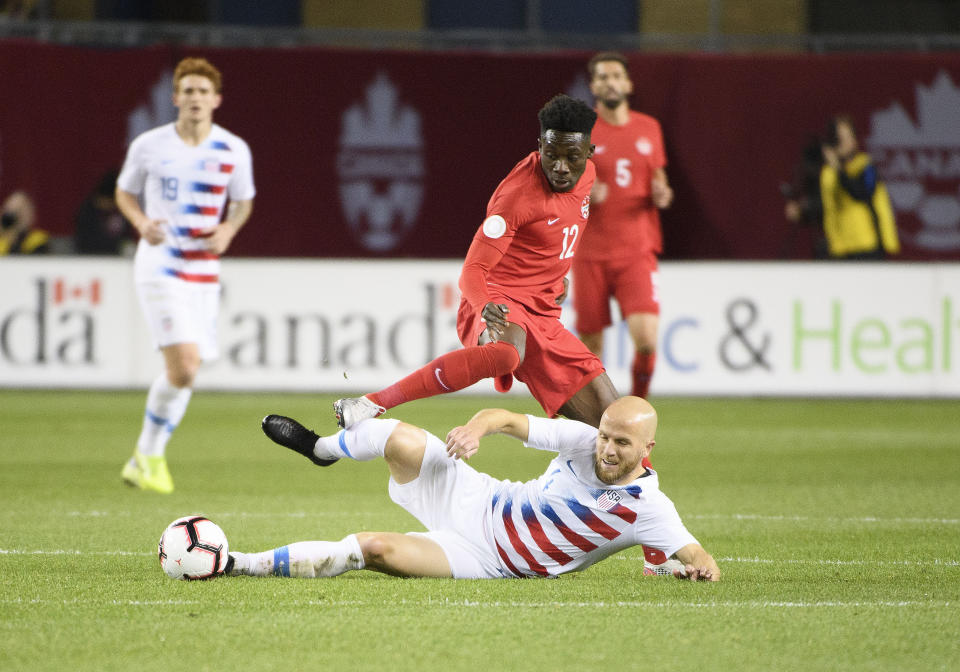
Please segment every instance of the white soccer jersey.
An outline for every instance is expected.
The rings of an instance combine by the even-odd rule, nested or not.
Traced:
[[[523,483],[503,481],[493,497],[491,508],[495,547],[505,568],[517,576],[552,576],[583,569],[622,549],[640,544],[660,549],[669,556],[685,545],[697,542],[684,526],[671,500],[659,490],[657,475],[652,471],[627,485],[606,485],[595,476],[594,463],[597,429],[580,422],[562,419],[555,420],[529,416],[528,446],[560,453],[540,478]]]
[[[214,123],[207,139],[196,147],[188,145],[177,134],[174,122],[143,133],[132,142],[117,183],[120,189],[135,194],[143,194],[144,212],[150,219],[161,219],[167,222],[166,240],[158,245],[151,245],[141,238],[135,260],[135,279],[140,282],[172,277],[195,283],[218,283],[220,258],[205,247],[202,231],[220,223],[227,198],[239,201],[252,199],[255,195],[251,153],[245,141]]]

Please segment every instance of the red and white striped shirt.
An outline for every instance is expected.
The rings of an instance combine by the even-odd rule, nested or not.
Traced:
[[[490,501],[494,544],[507,575],[548,577],[583,569],[623,549],[640,544],[660,549],[668,556],[696,540],[685,528],[671,500],[659,490],[657,474],[652,471],[626,485],[608,485],[597,479],[594,470],[597,428],[576,421],[528,416],[530,429],[526,444],[539,449],[558,452],[543,475],[525,483],[502,481]]]
[[[161,244],[151,245],[141,238],[135,260],[135,280],[142,281],[170,278],[197,283],[217,283],[219,278],[219,256],[207,250],[203,231],[220,224],[227,198],[238,201],[249,200],[255,196],[251,153],[245,141],[214,123],[208,137],[198,146],[187,145],[177,134],[174,122],[143,133],[132,141],[117,183],[120,189],[135,194],[142,194],[144,212],[148,217],[167,221],[166,239]]]

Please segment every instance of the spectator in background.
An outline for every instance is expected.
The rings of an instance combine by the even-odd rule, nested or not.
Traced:
[[[817,259],[827,259],[826,241],[823,235],[823,209],[820,191],[820,175],[823,164],[822,140],[818,137],[812,137],[803,148],[801,160],[795,168],[793,181],[789,183],[785,182],[781,184],[781,192],[785,200],[784,214],[786,219],[794,225],[783,247],[781,254],[782,259],[793,257],[797,233],[802,229],[809,229],[815,231],[817,237],[813,247],[813,256]]]
[[[37,0],[0,0],[0,16],[16,20],[28,20],[37,18]]]
[[[858,141],[851,119],[845,115],[838,115],[829,122],[822,150],[824,162],[820,175],[820,186],[823,209],[823,224],[830,257],[836,259],[861,260],[882,259],[900,252],[900,247],[894,214],[888,194],[869,155],[859,150]]]
[[[611,324],[610,297],[615,297],[626,322],[635,350],[632,366],[632,395],[646,398],[655,365],[659,312],[657,256],[662,250],[659,210],[670,206],[674,197],[665,172],[666,158],[660,123],[653,117],[631,110],[628,101],[633,89],[625,57],[615,52],[604,52],[593,56],[588,65],[591,91],[596,99],[597,120],[592,135],[596,150],[593,159],[598,174],[591,195],[590,228],[585,233],[572,265],[576,327],[582,341],[593,353],[602,358],[604,328]]]
[[[125,254],[133,245],[133,229],[129,222],[124,218],[117,205],[115,197],[115,190],[118,173],[117,169],[112,169],[103,175],[97,187],[82,203],[75,216],[75,229],[74,240],[76,252],[80,254],[99,255],[112,255]]]
[[[15,191],[4,201],[0,218],[0,256],[19,254],[47,254],[50,250],[50,237],[47,232],[33,227],[36,220],[36,208],[31,198],[24,191]]]

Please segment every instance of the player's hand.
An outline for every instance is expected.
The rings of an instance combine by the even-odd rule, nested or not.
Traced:
[[[562,305],[566,299],[568,294],[569,286],[569,281],[567,277],[563,277],[563,289],[561,294],[556,297],[555,301],[557,305]]]
[[[607,183],[596,180],[591,190],[590,197],[591,203],[599,204],[605,201],[609,193],[609,187]]]
[[[506,318],[510,308],[505,304],[496,304],[491,302],[486,304],[481,313],[481,316],[487,324],[487,331],[491,342],[497,342],[504,334],[507,324]]]
[[[784,212],[785,218],[789,221],[795,223],[799,223],[802,216],[802,209],[800,203],[796,200],[789,200],[785,202]]]
[[[207,229],[202,232],[205,237],[208,250],[218,255],[222,255],[228,248],[232,240],[236,233],[236,228],[227,222],[224,222],[214,227]]]
[[[651,198],[654,206],[660,209],[668,208],[672,203],[674,192],[664,179],[655,178],[651,180]]]
[[[674,570],[673,575],[680,580],[701,581],[719,581],[719,572],[706,567],[696,567],[690,564],[686,564],[682,572],[678,569]]]
[[[468,459],[478,452],[480,436],[465,426],[459,426],[451,429],[447,436],[447,452],[448,456],[454,459]]]
[[[140,223],[137,227],[141,237],[151,245],[157,245],[165,241],[166,235],[166,220],[148,219]]]
[[[841,168],[841,164],[838,153],[835,147],[825,144],[821,148],[823,157],[825,162],[835,169],[839,170]]]

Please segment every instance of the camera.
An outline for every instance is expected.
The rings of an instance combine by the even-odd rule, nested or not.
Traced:
[[[16,226],[18,219],[17,214],[12,212],[4,212],[0,218],[0,229],[5,230],[11,229]]]

